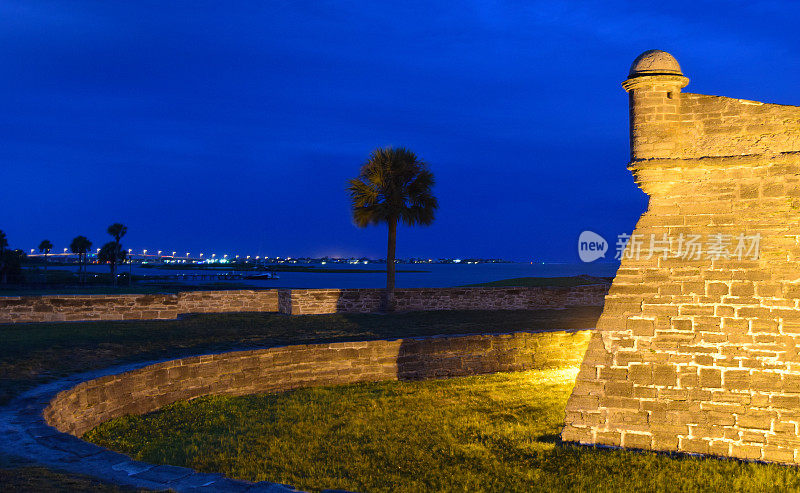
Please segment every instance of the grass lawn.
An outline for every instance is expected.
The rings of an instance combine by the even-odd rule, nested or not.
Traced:
[[[22,285],[0,285],[0,296],[36,296],[59,295],[95,295],[118,294],[141,294],[176,293],[184,291],[233,290],[243,289],[247,290],[276,289],[272,285],[255,286],[233,281],[218,281],[200,282],[192,284],[178,282],[162,281],[142,282],[136,275],[134,284],[129,286],[127,280],[121,280],[117,288],[111,285],[110,276],[103,275],[99,278],[90,277],[86,285],[80,285],[75,275],[70,272],[63,271],[64,276],[51,277],[52,272],[47,273],[50,277],[46,283],[38,279]]]
[[[206,472],[219,472],[242,479],[278,481],[309,490],[336,488],[358,491],[675,491],[780,491],[800,489],[800,471],[793,467],[613,450],[558,445],[557,437],[563,423],[564,409],[577,369],[567,368],[417,382],[385,382],[298,390],[285,393],[235,397],[212,396],[177,403],[149,415],[123,417],[104,424],[87,433],[84,438],[149,462],[186,466]]]
[[[613,278],[607,277],[577,276],[569,276],[567,277],[529,277],[515,278],[468,285],[463,287],[571,287],[603,283],[611,283]]]
[[[128,362],[165,358],[242,348],[305,343],[483,332],[506,332],[531,329],[577,329],[594,327],[601,312],[601,307],[583,307],[565,310],[416,312],[385,315],[369,314],[343,314],[291,317],[275,314],[256,313],[199,315],[173,321],[88,322],[0,325],[0,340],[4,341],[0,355],[0,406],[27,388],[73,373],[102,368]],[[63,474],[0,455],[0,490],[45,491],[116,491],[112,487],[85,477]]]
[[[44,282],[44,271],[27,270],[28,285],[0,285],[0,296],[80,295],[177,293],[181,291],[255,289],[279,289],[279,281],[266,283],[258,286],[232,281],[200,282],[196,284],[151,280],[144,283],[142,276],[134,276],[134,285],[128,286],[127,280],[120,281],[120,285],[116,287],[111,286],[110,274],[100,274],[96,277],[91,277],[96,273],[91,273],[85,286],[81,286],[75,273],[71,271],[50,269],[47,274],[47,282]],[[566,277],[532,277],[516,278],[469,285],[462,287],[571,287],[590,284],[610,283],[612,278],[584,276],[570,276]],[[309,271],[325,273],[362,272],[385,272],[383,271],[356,269],[327,269],[308,267],[284,266],[283,271]],[[218,270],[231,271],[230,268],[207,266],[202,270]],[[169,266],[149,266],[154,269],[173,268]],[[399,270],[396,272],[426,272],[428,271]],[[177,269],[194,269],[196,267],[186,266]]]

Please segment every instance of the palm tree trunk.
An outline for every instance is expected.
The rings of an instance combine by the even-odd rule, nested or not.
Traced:
[[[388,223],[387,267],[387,283],[385,297],[385,311],[390,312],[394,311],[395,307],[395,300],[394,296],[395,286],[395,263],[396,241],[397,219],[391,219]]]
[[[112,278],[113,286],[116,287],[118,283],[116,274],[117,268],[117,262],[118,258],[117,258],[120,248],[119,242],[119,238],[115,238],[115,244],[114,257],[111,264]]]

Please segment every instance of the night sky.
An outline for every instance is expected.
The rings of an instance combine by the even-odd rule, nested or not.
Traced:
[[[437,178],[436,192],[441,206],[433,227],[399,230],[398,257],[500,257],[523,260],[576,260],[577,233],[588,228],[610,238],[632,229],[647,202],[627,171],[628,149],[627,96],[620,86],[633,59],[644,50],[658,48],[674,54],[691,82],[685,91],[800,105],[799,6],[794,2],[530,2],[417,2],[162,2],[1,0],[0,7],[0,225],[13,247],[29,250],[48,237],[59,251],[76,235],[85,234],[98,246],[109,240],[104,228],[115,221],[129,226],[124,248],[240,255],[384,256],[385,228],[357,229],[352,225],[345,185],[375,146],[408,146],[429,163]]]

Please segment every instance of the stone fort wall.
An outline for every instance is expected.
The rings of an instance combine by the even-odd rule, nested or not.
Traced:
[[[459,376],[507,371],[514,371],[578,365],[586,348],[590,331],[519,332],[510,334],[492,334],[301,345],[197,356],[155,364],[121,374],[107,376],[85,382],[56,395],[44,412],[46,422],[60,431],[78,436],[107,420],[129,414],[143,414],[177,401],[210,394],[239,395],[287,390],[301,387],[399,379],[418,379]]]
[[[674,58],[663,52],[646,52],[636,61],[624,86],[629,94],[631,122],[631,169],[638,184],[650,197],[648,208],[635,227],[589,346],[568,405],[562,437],[565,441],[667,451],[675,451],[800,464],[800,260],[800,108],[680,92],[688,82]],[[737,255],[738,244],[746,238],[748,247],[758,242],[758,255]],[[697,236],[703,251],[691,253],[686,241]]]
[[[0,323],[16,323],[80,321],[174,319],[180,314],[193,313],[256,312],[278,312],[278,295],[276,290],[234,290],[232,291],[196,291],[173,294],[125,295],[64,295],[40,296],[0,297]]]
[[[183,292],[176,294],[128,295],[79,295],[0,297],[0,323],[118,320],[174,319],[181,314],[199,313],[250,312],[279,312],[292,315],[339,313],[367,313],[380,311],[382,293],[380,289],[304,289],[300,290],[248,290]],[[565,288],[455,288],[403,289],[397,290],[398,311],[428,310],[478,310],[564,308],[568,306],[585,305],[601,306],[610,285],[602,284]]]
[[[396,310],[401,311],[460,310],[496,310],[559,309],[571,306],[602,306],[609,287],[606,283],[565,288],[554,287],[454,288],[421,288],[399,289],[395,291]],[[296,289],[283,291],[280,295],[280,309],[282,313],[296,315],[338,313],[368,313],[380,311],[383,297],[383,289]]]

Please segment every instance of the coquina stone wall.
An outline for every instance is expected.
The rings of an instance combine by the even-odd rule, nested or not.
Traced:
[[[197,291],[174,294],[124,295],[65,295],[43,296],[0,297],[0,323],[20,323],[43,322],[113,320],[175,319],[179,314],[194,313],[214,313],[250,311],[255,312],[278,312],[278,295],[276,290],[233,290],[231,291]]]
[[[650,196],[649,207],[635,227],[591,341],[566,410],[565,441],[668,451],[675,451],[800,464],[800,351],[800,112],[800,108],[680,92],[688,82],[674,58],[663,52],[647,52],[636,61],[623,85],[630,97],[632,171],[639,186]],[[702,250],[689,246],[690,237],[698,237]]]
[[[79,436],[103,422],[122,415],[147,413],[174,402],[209,394],[240,395],[280,391],[301,387],[399,379],[419,379],[470,375],[503,371],[517,371],[579,364],[588,343],[590,330],[576,331],[527,332],[493,335],[476,335],[302,345],[198,356],[155,364],[132,371],[91,380],[58,394],[44,411],[46,422],[62,432]]]
[[[179,314],[238,312],[279,312],[292,315],[338,313],[366,313],[380,311],[383,290],[378,289],[304,289],[300,290],[247,290],[183,292],[176,294],[126,295],[79,295],[0,297],[0,323],[15,323],[110,320],[175,319]],[[586,305],[601,306],[609,284],[566,288],[442,288],[397,290],[398,310],[476,310],[562,308],[567,306]]]
[[[602,306],[609,287],[607,283],[566,288],[546,287],[527,288],[523,287],[473,288],[424,288],[396,289],[395,294],[396,310],[401,311],[468,310],[557,309],[572,306]],[[367,313],[379,311],[382,305],[383,291],[374,289],[297,289],[293,290],[282,290],[280,294],[280,309],[282,313],[295,315],[338,313]]]

